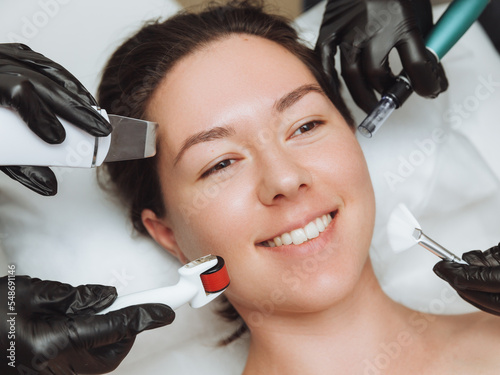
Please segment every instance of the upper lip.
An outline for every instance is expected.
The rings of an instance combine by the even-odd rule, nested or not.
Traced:
[[[315,214],[306,215],[306,219],[301,219],[300,221],[288,224],[282,229],[271,236],[266,236],[265,238],[259,239],[254,243],[259,244],[268,240],[272,240],[276,237],[281,235],[285,233],[289,233],[296,229],[303,228],[309,223],[313,220],[324,215],[334,213],[338,211],[338,207],[328,211],[323,211],[319,213]]]

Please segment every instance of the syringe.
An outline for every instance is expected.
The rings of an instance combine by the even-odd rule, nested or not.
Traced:
[[[436,57],[438,62],[464,34],[483,11],[490,0],[454,0],[448,7],[431,31],[426,41],[426,48]],[[396,79],[396,83],[384,94],[375,108],[361,123],[358,127],[359,132],[370,139],[392,113],[396,109],[400,107],[407,99],[413,91],[411,83],[403,71]]]

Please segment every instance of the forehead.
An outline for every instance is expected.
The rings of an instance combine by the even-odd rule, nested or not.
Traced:
[[[160,134],[167,132],[170,138],[180,136],[187,131],[188,123],[190,132],[200,131],[208,125],[214,126],[236,116],[246,116],[254,114],[256,109],[272,108],[275,101],[284,94],[302,85],[316,82],[311,72],[295,55],[277,43],[259,37],[242,34],[236,34],[224,39],[216,41],[180,60],[172,69],[158,87],[148,107],[148,113],[152,119],[160,124]],[[179,124],[183,125],[181,130]]]

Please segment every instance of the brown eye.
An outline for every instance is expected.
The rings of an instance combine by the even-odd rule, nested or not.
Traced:
[[[321,122],[319,121],[312,121],[302,125],[294,132],[292,136],[296,136],[310,131],[313,130],[320,125],[321,125]]]
[[[208,177],[210,175],[219,171],[220,171],[234,163],[236,161],[233,159],[226,159],[221,161],[208,170],[202,174],[202,178]]]

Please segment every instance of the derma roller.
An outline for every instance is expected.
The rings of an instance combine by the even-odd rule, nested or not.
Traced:
[[[188,302],[192,308],[199,308],[207,304],[223,293],[228,286],[230,282],[224,260],[218,256],[208,255],[197,259],[185,265],[178,270],[180,278],[176,285],[153,289],[118,297],[112,305],[97,314],[105,314],[109,312],[114,311],[133,305],[153,303],[159,303],[167,305],[174,310]]]

